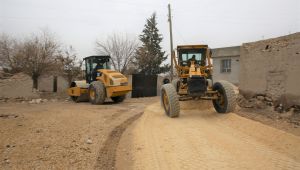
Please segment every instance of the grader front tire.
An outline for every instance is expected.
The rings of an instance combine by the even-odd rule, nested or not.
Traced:
[[[213,90],[219,91],[218,92],[218,99],[212,101],[215,109],[218,113],[226,113],[233,112],[236,106],[236,95],[232,84],[226,81],[218,81],[220,82],[216,82],[213,86]]]
[[[179,117],[180,111],[180,106],[178,96],[176,91],[173,85],[171,84],[166,84],[162,86],[161,93],[161,102],[167,116],[171,117],[172,118]]]

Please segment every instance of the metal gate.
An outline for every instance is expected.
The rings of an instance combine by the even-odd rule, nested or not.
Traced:
[[[157,96],[157,75],[151,75],[137,74],[133,74],[132,77],[132,98],[143,97]]]

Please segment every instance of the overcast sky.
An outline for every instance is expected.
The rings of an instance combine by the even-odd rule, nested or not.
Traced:
[[[168,0],[75,0],[0,0],[0,32],[4,32],[12,35],[16,37],[22,37],[46,27],[56,34],[60,41],[63,43],[74,46],[79,56],[82,57],[95,54],[95,43],[96,39],[104,40],[106,36],[115,32],[120,33],[126,33],[132,36],[138,36],[141,32],[144,26],[146,20],[153,12],[157,12],[158,22],[158,27],[164,38],[162,45],[165,50],[169,53],[169,37],[167,17],[167,4],[171,3],[172,11],[174,42],[175,46],[181,44],[195,44],[204,43],[213,48],[239,45],[244,42],[255,41],[289,34],[300,31],[300,0]]]

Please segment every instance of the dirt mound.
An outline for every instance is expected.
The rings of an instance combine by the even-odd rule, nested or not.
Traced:
[[[38,97],[38,94],[32,91],[32,82],[31,78],[27,75],[23,73],[18,73],[6,79],[0,79],[0,98],[18,98],[22,97],[29,98],[34,98]]]

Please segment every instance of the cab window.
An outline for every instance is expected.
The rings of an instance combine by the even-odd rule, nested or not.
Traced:
[[[196,64],[201,64],[201,65],[205,64],[206,56],[206,49],[189,49],[187,50],[180,50],[178,55],[179,57],[179,61],[182,66],[187,66],[190,59],[192,59],[193,56],[195,56]]]

